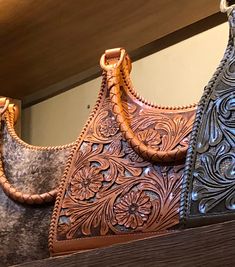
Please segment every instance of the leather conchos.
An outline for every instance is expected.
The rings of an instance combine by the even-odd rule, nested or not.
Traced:
[[[233,10],[229,17],[230,27],[230,36],[228,45],[224,56],[220,65],[206,88],[201,100],[199,104],[187,157],[181,202],[181,210],[180,215],[183,226],[189,227],[209,224],[234,219],[235,217],[235,64],[234,29],[235,14]]]
[[[177,228],[179,221],[179,212],[181,188],[185,157],[195,115],[196,105],[191,105],[184,107],[161,107],[150,104],[137,95],[131,84],[129,74],[131,67],[131,63],[124,49],[114,49],[106,51],[101,60],[101,65],[104,69],[102,85],[96,106],[75,145],[69,159],[64,176],[61,182],[52,218],[49,239],[49,247],[52,255],[58,255],[65,254],[79,250],[86,250],[158,234],[164,234]]]

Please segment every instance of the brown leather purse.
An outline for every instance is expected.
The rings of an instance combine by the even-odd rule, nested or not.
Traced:
[[[196,106],[192,105],[181,107],[163,107],[150,104],[138,95],[133,88],[130,79],[131,63],[125,49],[117,49],[107,50],[101,59],[101,66],[104,70],[101,90],[95,107],[73,149],[68,161],[64,176],[60,184],[59,191],[53,213],[49,238],[49,248],[52,255],[59,255],[81,250],[96,248],[112,244],[164,233],[172,231],[179,223],[179,209],[182,177],[186,153],[194,119]]]
[[[0,141],[1,145],[0,156],[0,249],[0,266],[7,266],[19,263],[45,258],[49,256],[48,247],[48,235],[50,220],[52,213],[54,200],[57,192],[56,188],[58,187],[59,181],[63,174],[67,159],[74,144],[56,147],[41,147],[29,145],[20,139],[17,135],[14,128],[14,123],[17,119],[18,112],[17,107],[6,98],[0,98]]]

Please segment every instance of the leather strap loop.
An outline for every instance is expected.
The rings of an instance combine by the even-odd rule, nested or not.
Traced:
[[[114,49],[110,49],[105,51],[105,53],[101,56],[100,63],[101,67],[107,72],[110,70],[112,70],[114,68],[119,68],[125,59],[127,63],[128,72],[130,73],[132,68],[132,65],[130,59],[125,50],[126,49],[120,48],[116,48]]]
[[[5,193],[7,195],[12,199],[18,202],[32,205],[33,204],[42,204],[47,202],[51,202],[55,200],[57,194],[57,190],[52,190],[48,192],[40,194],[27,194],[19,191],[10,183],[5,175],[4,170],[2,158],[2,152],[0,152],[0,185]],[[14,127],[14,121],[15,123],[18,117],[18,108],[16,105],[10,104],[8,102],[7,108],[2,110],[2,112],[0,110],[0,114],[2,114],[3,110],[4,110],[5,116],[9,116],[11,123],[10,122],[11,127]],[[0,108],[2,103],[5,101],[3,99],[0,99]],[[2,120],[0,120],[0,125],[1,127]]]
[[[2,116],[4,114],[8,107],[10,103],[9,99],[7,98],[0,98],[0,116]]]
[[[124,137],[136,153],[143,158],[149,161],[158,162],[171,162],[185,158],[187,151],[187,147],[181,147],[168,151],[160,151],[146,145],[141,141],[139,139],[132,130],[126,117],[122,103],[120,86],[121,80],[121,70],[129,69],[128,65],[130,61],[124,49],[120,49],[121,56],[117,60],[116,56],[113,60],[112,58],[112,63],[107,66],[104,66],[106,57],[107,51],[106,51],[101,60],[101,66],[107,73],[107,79],[108,85],[110,92],[110,97],[117,123],[118,123],[120,131],[121,131]]]
[[[13,118],[12,127],[14,127],[14,123],[15,125],[19,117],[19,109],[17,105],[13,104],[9,104],[8,108],[9,112],[9,113],[13,115]]]
[[[223,13],[227,13],[228,15],[229,16],[232,11],[235,7],[235,4],[231,5],[229,5],[227,0],[221,0],[220,5],[220,11]]]

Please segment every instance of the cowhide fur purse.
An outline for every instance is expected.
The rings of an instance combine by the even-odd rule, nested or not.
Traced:
[[[0,98],[1,151],[0,156],[0,265],[1,267],[19,263],[29,261],[45,258],[49,256],[47,241],[51,214],[52,214],[53,204],[56,194],[56,189],[63,174],[65,168],[65,164],[73,144],[59,147],[38,147],[29,145],[22,141],[17,135],[14,128],[14,122],[17,116],[17,107],[9,102],[6,98]]]

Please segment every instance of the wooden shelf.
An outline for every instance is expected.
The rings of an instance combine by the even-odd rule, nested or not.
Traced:
[[[129,243],[116,245],[106,248],[93,250],[81,253],[76,253],[71,255],[53,258],[17,265],[19,267],[27,267],[31,266],[38,267],[73,267],[77,266],[108,267],[121,266],[136,267],[140,266],[151,267],[155,266],[160,267],[199,267],[204,266],[208,267],[235,266],[235,255],[234,251],[235,243],[235,221],[228,222],[176,232],[164,236],[149,238]]]
[[[1,25],[0,34],[1,41],[0,46],[0,72],[1,94],[24,100],[22,105],[29,105],[71,88],[100,74],[100,69],[98,65],[99,59],[105,49],[123,46],[131,54],[134,60],[156,51],[165,46],[203,30],[218,24],[226,20],[226,16],[218,13],[219,9],[219,1],[211,0],[199,0],[195,1],[181,0],[150,0],[146,1],[140,0],[114,1],[110,0],[94,1],[70,0],[48,0],[40,1],[30,0],[24,1],[13,0],[2,2],[0,6],[0,21]],[[195,25],[174,35],[169,35],[190,25]],[[193,24],[204,19],[203,23]]]

